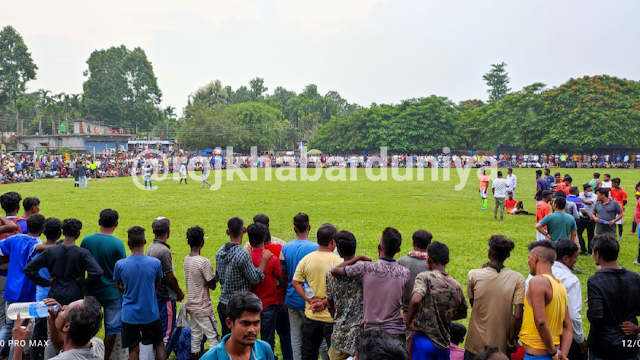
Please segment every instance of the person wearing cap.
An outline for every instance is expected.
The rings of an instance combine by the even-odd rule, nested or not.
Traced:
[[[163,274],[160,284],[156,289],[156,294],[162,327],[163,333],[163,340],[166,347],[176,323],[176,301],[182,301],[184,298],[184,293],[180,287],[174,273],[174,268],[170,245],[166,242],[170,236],[170,220],[165,217],[157,217],[152,224],[152,230],[155,237],[152,244],[147,247],[146,255],[160,260]]]

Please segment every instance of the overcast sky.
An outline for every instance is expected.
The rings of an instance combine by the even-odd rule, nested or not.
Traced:
[[[92,51],[120,45],[143,48],[152,64],[163,94],[163,106],[172,105],[181,113],[189,94],[208,82],[218,79],[235,89],[255,77],[263,77],[270,93],[277,85],[299,92],[308,84],[315,83],[322,94],[334,89],[349,101],[367,106],[373,103],[396,103],[406,98],[439,95],[457,101],[475,98],[486,100],[487,95],[482,76],[493,63],[507,62],[513,90],[538,81],[556,87],[571,78],[585,75],[606,74],[640,80],[640,0],[584,0],[576,1],[538,0],[481,0],[226,0],[156,0],[152,1],[130,0],[91,1],[81,0],[27,0],[7,2],[0,13],[0,27],[10,23],[21,33],[38,67],[37,80],[27,84],[31,92],[43,87],[54,92],[81,93],[87,59]]]

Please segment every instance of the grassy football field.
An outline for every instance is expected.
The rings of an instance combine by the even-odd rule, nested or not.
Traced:
[[[201,183],[190,179],[187,185],[172,180],[156,181],[157,191],[144,191],[137,188],[131,178],[100,179],[89,182],[89,189],[75,190],[72,179],[50,179],[29,183],[2,186],[2,192],[17,191],[24,197],[35,196],[41,200],[41,213],[48,217],[80,219],[83,223],[82,236],[98,231],[98,213],[105,208],[115,208],[120,214],[119,226],[114,235],[126,242],[126,230],[135,224],[146,228],[148,244],[152,241],[151,223],[157,216],[165,216],[172,221],[170,244],[174,253],[175,273],[184,290],[183,259],[189,251],[185,235],[188,228],[197,224],[205,229],[206,240],[202,255],[214,262],[217,249],[227,241],[226,222],[230,217],[239,216],[249,225],[253,216],[258,213],[265,213],[271,218],[271,234],[288,241],[294,238],[292,219],[299,211],[309,214],[312,228],[310,238],[314,241],[317,228],[324,223],[332,223],[339,229],[353,232],[358,242],[358,252],[377,258],[377,246],[382,230],[388,226],[396,227],[404,237],[401,256],[412,249],[411,235],[415,230],[425,229],[431,232],[436,240],[448,244],[451,253],[448,271],[465,289],[468,270],[481,267],[487,259],[487,240],[493,234],[502,234],[512,239],[517,245],[505,266],[528,275],[526,244],[535,240],[534,216],[508,216],[505,222],[493,221],[493,198],[489,194],[489,211],[482,211],[476,169],[472,169],[465,187],[458,192],[455,188],[460,182],[456,169],[450,170],[450,181],[443,181],[443,169],[439,170],[438,181],[432,181],[431,169],[424,170],[424,181],[404,181],[394,181],[388,168],[388,181],[369,181],[363,169],[357,170],[358,181],[329,181],[324,175],[318,182],[300,181],[299,171],[296,181],[265,180],[264,169],[258,169],[258,181],[223,180],[219,191],[201,190]],[[535,213],[535,169],[515,169],[518,180],[516,199],[524,201],[525,210]],[[610,169],[611,177],[620,177],[629,197],[625,219],[625,234],[631,230],[632,214],[635,208],[634,186],[640,179],[638,171]],[[621,244],[620,264],[635,271],[639,270],[632,263],[638,251],[638,237],[625,235]],[[586,300],[586,280],[596,269],[590,257],[581,257],[576,266],[582,270],[580,278]],[[592,169],[561,169],[562,174],[569,173],[578,185],[591,179]],[[215,309],[219,293],[217,289],[211,294]],[[585,329],[589,328],[584,308]]]

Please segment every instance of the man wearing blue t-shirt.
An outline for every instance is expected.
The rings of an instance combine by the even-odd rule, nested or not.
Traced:
[[[114,280],[118,289],[123,292],[122,310],[121,314],[122,326],[122,348],[129,348],[129,360],[139,360],[139,343],[146,345],[153,344],[156,360],[166,360],[166,353],[163,340],[162,325],[160,319],[155,290],[163,276],[160,259],[144,255],[144,247],[146,243],[144,229],[138,226],[134,226],[128,230],[128,245],[131,251],[131,256],[116,262],[114,273]]]
[[[288,309],[291,333],[291,343],[294,360],[301,360],[302,332],[305,317],[304,313],[305,307],[305,301],[298,294],[292,285],[292,281],[297,267],[300,260],[308,254],[318,249],[318,244],[309,241],[308,237],[310,229],[308,214],[300,213],[295,216],[293,220],[296,239],[283,245],[280,255],[280,259],[283,271],[287,272],[288,284],[285,299],[285,303]]]
[[[200,359],[203,360],[227,360],[238,359],[261,360],[274,360],[274,355],[269,344],[267,342],[257,339],[260,329],[260,323],[262,308],[262,302],[258,296],[249,292],[237,292],[229,299],[226,312],[228,315],[226,319],[219,319],[231,329],[230,334],[226,335],[218,345],[204,354]]]
[[[4,297],[6,301],[6,309],[12,302],[33,302],[36,298],[36,287],[34,283],[26,277],[23,270],[26,264],[33,259],[36,254],[36,247],[42,243],[39,237],[44,229],[45,217],[41,215],[37,214],[31,216],[27,222],[28,233],[15,235],[8,238],[0,242],[0,256],[10,256],[9,266],[8,270]],[[6,317],[5,323],[0,331],[0,339],[10,339],[14,321]]]

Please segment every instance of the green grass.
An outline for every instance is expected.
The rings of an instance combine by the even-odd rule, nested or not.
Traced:
[[[401,255],[412,249],[411,234],[418,229],[427,229],[434,235],[434,239],[445,243],[450,247],[451,261],[446,269],[465,289],[468,270],[478,268],[487,260],[487,240],[493,234],[504,234],[516,243],[516,247],[505,266],[528,275],[526,244],[535,240],[534,216],[508,216],[506,222],[494,221],[492,210],[493,198],[489,197],[489,211],[482,211],[475,168],[471,171],[467,185],[461,192],[453,189],[459,183],[456,169],[451,169],[451,181],[442,181],[442,169],[437,182],[431,181],[431,169],[425,170],[425,181],[400,182],[392,180],[390,168],[387,182],[367,180],[364,169],[358,169],[358,181],[332,182],[323,177],[318,182],[291,182],[271,181],[264,181],[264,170],[258,170],[258,182],[224,181],[217,192],[200,188],[201,182],[189,180],[188,186],[169,180],[153,183],[159,187],[157,191],[143,191],[136,188],[131,178],[106,179],[89,182],[89,190],[75,190],[70,180],[42,180],[32,183],[4,185],[1,192],[18,191],[23,197],[34,196],[41,200],[41,214],[62,219],[73,217],[83,221],[83,236],[98,231],[98,214],[104,208],[114,208],[120,213],[120,223],[114,235],[125,241],[128,227],[139,225],[147,229],[147,239],[149,244],[153,237],[150,226],[154,218],[164,215],[172,221],[172,233],[169,242],[173,250],[176,276],[184,289],[183,259],[189,251],[185,235],[188,228],[197,224],[205,229],[206,240],[202,255],[208,257],[214,263],[216,250],[227,241],[226,222],[230,217],[240,216],[248,226],[256,213],[266,213],[271,218],[271,234],[288,241],[294,238],[292,217],[300,211],[310,215],[312,230],[311,238],[315,240],[315,230],[324,223],[332,223],[339,229],[353,231],[358,241],[358,252],[377,258],[377,246],[382,230],[389,225],[397,228],[404,237]],[[515,169],[518,178],[517,199],[524,201],[525,210],[535,212],[535,169]],[[625,233],[630,231],[635,201],[633,189],[640,177],[634,170],[610,169],[611,177],[620,177],[629,197],[625,219]],[[638,238],[625,235],[621,244],[620,265],[636,270],[632,264],[637,252]],[[592,258],[582,257],[576,266],[584,271],[579,276],[586,299],[586,279],[596,271]],[[571,174],[575,184],[581,184],[591,179],[592,169],[568,169],[561,172]],[[219,294],[217,290],[211,293],[215,308]],[[589,327],[584,308],[583,313],[585,328]]]

